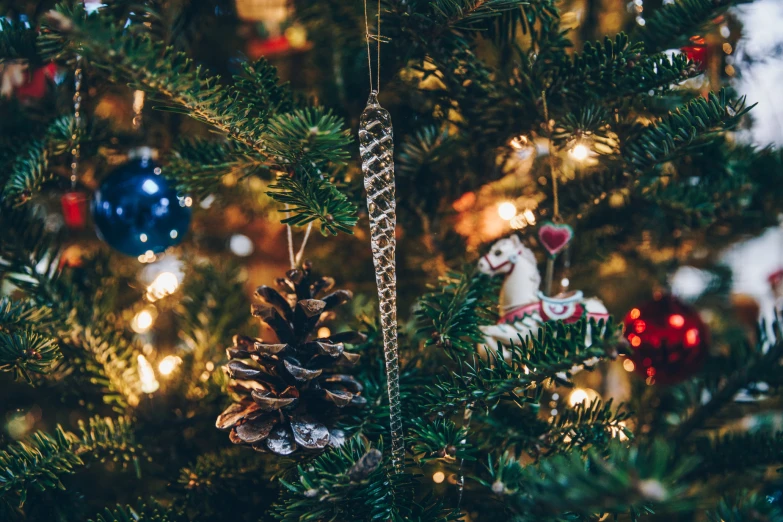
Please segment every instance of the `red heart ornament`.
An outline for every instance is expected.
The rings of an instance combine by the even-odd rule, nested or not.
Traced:
[[[538,234],[539,238],[542,244],[549,254],[553,257],[555,256],[566,247],[573,237],[573,231],[569,225],[565,224],[557,224],[550,222],[546,222],[539,227]]]

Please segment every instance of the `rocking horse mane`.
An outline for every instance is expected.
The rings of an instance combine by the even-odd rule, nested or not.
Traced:
[[[537,267],[537,261],[533,252],[528,248],[522,245],[521,249],[520,257],[529,262],[532,267]],[[538,274],[537,270],[535,274]]]

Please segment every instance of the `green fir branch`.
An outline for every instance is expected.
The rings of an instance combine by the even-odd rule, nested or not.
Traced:
[[[568,99],[575,100],[597,99],[604,103],[632,95],[647,94],[650,90],[661,92],[668,90],[671,85],[698,74],[696,66],[683,55],[677,54],[671,57],[661,54],[644,54],[642,44],[633,42],[623,33],[618,33],[614,40],[606,36],[603,42],[586,42],[582,52],[571,57],[565,54],[557,54],[547,71],[551,78],[547,91],[555,96],[561,94]]]
[[[692,472],[693,477],[714,477],[725,476],[729,473],[743,472],[755,468],[762,468],[783,463],[783,432],[772,432],[768,430],[764,430],[754,433],[733,433],[711,439],[707,438],[701,438],[692,445],[694,452],[701,457],[701,465]]]
[[[52,364],[63,357],[55,339],[43,336],[31,330],[22,330],[9,333],[0,331],[0,371],[10,372],[15,379],[23,380],[29,383],[33,383],[33,374],[44,375],[52,368]]]
[[[468,461],[475,461],[475,449],[468,440],[468,430],[464,427],[460,428],[454,422],[444,419],[437,419],[432,422],[422,419],[417,419],[413,423],[407,434],[413,452],[418,455],[417,460],[423,463],[438,459],[442,459],[453,462],[456,458]]]
[[[73,437],[58,426],[53,436],[42,432],[36,432],[28,442],[17,442],[0,452],[0,501],[14,509],[22,509],[30,490],[41,491],[54,488],[65,489],[61,481],[62,476],[73,473],[76,467],[83,466],[83,462],[75,452]]]
[[[165,46],[144,30],[125,26],[124,20],[115,20],[99,13],[85,15],[83,7],[60,4],[44,25],[39,45],[51,57],[80,53],[94,65],[129,80],[135,87],[164,97],[168,103],[157,108],[184,114],[213,127],[239,146],[244,154],[254,157],[251,166],[268,165],[271,170],[298,172],[298,184],[281,188],[275,199],[295,199],[289,224],[306,224],[316,219],[322,219],[322,232],[349,232],[355,222],[356,209],[336,187],[315,173],[316,179],[306,179],[307,173],[345,160],[348,156],[346,148],[351,142],[349,131],[343,129],[343,121],[326,110],[312,107],[292,110],[291,91],[279,85],[274,68],[263,62],[245,66],[233,85],[227,86],[217,77],[211,76],[182,52]],[[222,177],[226,172],[218,167],[200,173],[195,187],[204,190],[206,175]],[[174,172],[186,177],[185,170],[181,164]]]
[[[690,37],[701,35],[705,33],[716,18],[735,5],[746,3],[751,0],[676,0],[658,8],[650,15],[645,17],[645,25],[638,28],[633,36],[637,40],[643,42],[647,52],[659,52],[688,45]]]
[[[96,516],[94,519],[88,519],[88,522],[186,522],[188,519],[185,514],[172,508],[166,508],[153,501],[149,506],[142,503],[141,508],[135,509],[130,506],[121,506],[119,505],[115,508],[107,508]]]
[[[356,214],[357,208],[332,182],[315,174],[309,174],[302,168],[298,168],[292,175],[284,174],[279,175],[275,183],[269,186],[270,190],[268,194],[276,201],[287,206],[287,211],[293,215],[282,220],[283,223],[295,226],[302,226],[319,219],[322,234],[330,233],[335,235],[340,231],[350,233],[357,220]]]
[[[582,106],[578,113],[569,113],[558,119],[552,134],[552,139],[557,148],[567,148],[582,140],[589,144],[590,149],[605,153],[614,152],[616,140],[610,135],[609,114],[603,106],[591,103]]]
[[[473,31],[487,31],[487,22],[496,20],[505,14],[518,9],[521,5],[529,2],[522,0],[435,0],[429,4],[435,22],[443,26],[458,30]]]
[[[430,499],[419,501],[413,499],[414,479],[410,474],[391,474],[390,464],[383,455],[382,446],[373,449],[364,438],[354,436],[338,449],[331,449],[305,466],[298,466],[299,477],[297,482],[281,481],[284,487],[282,497],[273,509],[272,514],[276,519],[285,522],[313,522],[323,520],[357,521],[380,520],[396,522],[411,520],[422,522],[444,522],[458,519],[458,514],[450,510],[446,510]]]
[[[65,488],[61,480],[66,475],[72,474],[86,463],[84,459],[89,456],[91,460],[104,461],[109,459],[130,461],[133,457],[126,456],[138,454],[138,448],[133,441],[133,436],[130,425],[126,419],[117,419],[94,417],[87,423],[80,422],[80,436],[67,432],[61,426],[57,426],[53,435],[40,431],[35,433],[25,442],[15,442],[4,450],[0,450],[0,503],[4,503],[12,511],[22,510],[30,492]]]
[[[269,162],[243,146],[230,141],[216,141],[201,139],[182,140],[177,146],[166,167],[166,173],[177,182],[178,189],[202,198],[214,193],[222,187],[225,176],[234,175],[238,181],[253,176],[268,180],[272,178]]]
[[[553,416],[544,438],[548,447],[548,453],[567,452],[576,449],[585,450],[591,448],[605,448],[615,439],[624,437],[632,440],[633,434],[625,425],[625,421],[631,417],[631,413],[623,409],[622,405],[615,410],[611,399],[605,403],[598,398],[590,403],[584,402],[578,404],[572,408],[564,408],[559,410],[557,415]]]
[[[11,231],[0,244],[0,274],[4,275],[38,305],[51,309],[53,327],[57,330],[57,338],[62,340],[60,348],[66,356],[62,362],[67,372],[74,369],[92,384],[102,387],[104,401],[122,414],[131,404],[137,404],[142,394],[136,359],[138,347],[129,335],[119,327],[113,315],[107,315],[106,311],[115,309],[118,280],[111,274],[108,257],[85,258],[84,271],[62,270],[59,265],[61,248],[59,236],[46,230],[43,220],[26,209],[4,209],[0,214],[0,226]],[[93,279],[88,281],[83,277],[89,273]]]
[[[657,440],[647,448],[629,447],[616,441],[605,451],[589,451],[585,459],[577,452],[556,455],[542,460],[536,465],[522,466],[513,454],[507,453],[495,461],[490,458],[489,465],[490,478],[482,481],[510,511],[524,521],[544,520],[559,516],[573,519],[599,517],[606,513],[620,514],[629,513],[634,520],[639,515],[661,510],[673,511],[690,508],[690,504],[686,496],[688,485],[681,480],[698,462],[693,458],[676,458],[668,442]]]
[[[262,487],[264,469],[266,465],[262,459],[248,459],[246,454],[242,448],[229,448],[213,453],[206,453],[199,456],[193,464],[181,469],[178,480],[179,486],[185,490],[188,504],[199,505],[210,497],[228,494],[238,488],[247,486]]]
[[[0,18],[0,67],[5,63],[11,61],[25,61],[29,63],[36,64],[40,62],[37,51],[36,42],[38,36],[38,32],[34,27],[29,27],[22,22],[3,17],[5,18]]]
[[[353,141],[349,130],[343,130],[343,121],[328,110],[315,107],[310,107],[279,115],[270,120],[264,142],[265,148],[282,163],[282,167],[302,165],[306,168],[324,163],[345,161],[349,156],[347,148]]]
[[[471,273],[462,273],[452,272],[440,278],[437,290],[421,297],[415,314],[420,326],[417,333],[425,339],[425,346],[437,346],[445,349],[447,354],[465,355],[474,353],[476,345],[484,342],[484,337],[478,326],[495,324],[497,317],[495,312],[498,281],[482,274],[475,270]]]
[[[41,190],[44,183],[52,177],[49,167],[49,161],[52,156],[61,154],[69,150],[69,146],[72,141],[72,136],[76,132],[75,121],[72,116],[63,116],[54,120],[47,129],[43,138],[34,140],[19,152],[11,167],[11,172],[4,184],[2,192],[3,198],[16,204],[21,204],[27,202],[33,194]]]
[[[76,443],[77,454],[81,456],[89,455],[93,461],[120,463],[124,467],[132,465],[136,473],[137,478],[141,478],[141,472],[139,459],[146,456],[141,447],[136,441],[132,425],[126,417],[120,417],[116,418],[95,416],[90,418],[87,422],[79,421],[79,437]]]
[[[707,513],[708,522],[762,522],[767,521],[771,522],[783,520],[783,511],[778,502],[772,500],[766,496],[755,492],[742,491],[732,497],[725,497],[721,500],[716,509]]]
[[[613,347],[615,332],[611,322],[581,320],[570,325],[560,321],[544,323],[537,333],[510,346],[498,347],[497,351],[489,349],[485,360],[477,354],[459,361],[459,367],[447,377],[438,376],[436,384],[426,387],[426,398],[430,410],[444,413],[457,411],[471,404],[481,405],[485,409],[492,409],[501,401],[510,401],[521,406],[538,402],[545,383],[554,382],[568,385],[568,379],[574,369],[584,367],[614,351]],[[586,348],[586,338],[588,323],[592,333],[592,344]],[[510,353],[508,358],[502,357],[502,349]]]
[[[627,163],[639,172],[646,172],[661,164],[672,160],[717,137],[724,131],[735,127],[746,113],[756,105],[745,107],[745,99],[729,100],[725,90],[721,90],[718,94],[710,93],[708,100],[700,97],[695,99],[685,106],[678,109],[654,124],[649,126],[625,143],[623,154]]]
[[[450,134],[447,129],[441,129],[433,125],[429,125],[412,134],[406,135],[400,148],[395,165],[396,174],[413,177],[419,172],[431,165],[434,166],[449,160],[452,156],[458,153],[460,141],[457,135]]]
[[[710,394],[707,400],[695,400],[696,404],[685,413],[671,435],[674,440],[685,440],[695,431],[703,427],[704,423],[715,416],[723,408],[734,399],[737,393],[753,381],[765,381],[767,375],[774,376],[779,371],[780,363],[783,358],[783,333],[780,322],[776,321],[772,324],[773,335],[772,339],[767,339],[762,325],[760,329],[760,340],[755,349],[748,350],[743,359],[733,361],[733,370],[730,374],[723,376],[717,384],[709,389]]]
[[[43,334],[52,328],[51,309],[39,306],[33,300],[14,300],[4,296],[0,301],[0,371],[12,372],[14,378],[33,383],[33,374],[44,375],[51,369],[54,362],[62,358],[62,354],[55,339]]]

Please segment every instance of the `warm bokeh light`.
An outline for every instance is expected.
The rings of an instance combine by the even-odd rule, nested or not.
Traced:
[[[571,156],[578,161],[584,161],[589,155],[590,151],[588,147],[583,144],[576,144],[570,151]]]
[[[182,360],[180,357],[172,355],[168,355],[161,360],[158,366],[158,370],[161,375],[166,376],[172,374],[177,367],[181,364]]]
[[[637,319],[640,317],[641,313],[639,309],[637,308],[633,308],[630,312],[630,318],[633,319]]]
[[[580,388],[575,388],[569,396],[569,404],[573,407],[587,400],[589,396],[587,391]]]
[[[442,471],[438,471],[434,473],[432,477],[433,481],[434,482],[438,484],[442,483],[445,479],[445,475]]]
[[[699,344],[699,332],[697,328],[691,328],[686,331],[685,338],[685,344],[690,347],[695,346]]]
[[[146,333],[152,326],[156,315],[154,308],[146,308],[139,311],[134,317],[131,323],[131,328],[137,333]]]
[[[635,332],[640,334],[644,332],[646,329],[646,324],[643,320],[639,320],[635,322],[634,327]]]
[[[320,338],[328,338],[331,334],[331,330],[327,327],[320,327],[317,332],[317,337]]]
[[[516,150],[522,150],[530,146],[530,140],[524,135],[520,135],[512,139],[511,139],[509,143],[510,147]]]
[[[625,359],[623,362],[623,368],[628,372],[633,372],[635,368],[635,366],[634,362],[630,359]]]
[[[141,384],[141,391],[144,393],[153,393],[158,390],[160,386],[155,376],[154,369],[144,355],[140,354],[137,357],[138,369],[138,373]]]
[[[685,323],[685,319],[682,315],[678,314],[674,314],[669,317],[669,321],[668,321],[670,325],[671,326],[675,328],[681,328]]]
[[[157,256],[151,251],[153,250],[149,250],[143,254],[142,254],[138,256],[138,260],[142,263],[150,263],[154,262],[157,258]]]
[[[511,202],[507,201],[499,204],[498,207],[498,214],[501,219],[509,221],[516,216],[517,212],[516,206]]]
[[[160,299],[175,292],[179,285],[179,281],[177,277],[174,273],[166,271],[159,274],[147,288],[147,296],[148,300],[153,301]]]

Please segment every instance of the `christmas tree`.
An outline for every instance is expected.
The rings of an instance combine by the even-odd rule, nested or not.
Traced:
[[[527,521],[610,520],[783,521],[782,338],[776,307],[783,292],[783,154],[753,133],[775,104],[742,96],[753,66],[770,57],[754,56],[747,14],[756,5],[740,0],[636,0],[630,3],[589,0],[384,0],[380,1],[228,0],[17,1],[0,5],[0,520],[115,521]],[[782,16],[768,1],[761,17]]]

